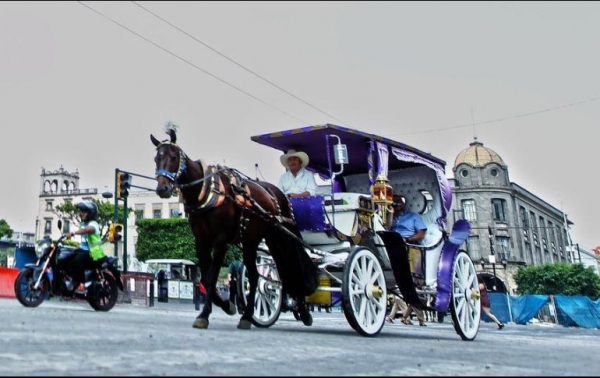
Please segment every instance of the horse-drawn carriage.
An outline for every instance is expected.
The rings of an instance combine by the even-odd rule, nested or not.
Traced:
[[[469,234],[471,225],[466,221],[458,221],[449,235],[446,229],[446,216],[450,208],[452,195],[444,170],[445,162],[433,156],[401,143],[382,137],[335,125],[326,124],[250,137],[253,141],[285,152],[291,149],[304,151],[311,157],[307,169],[319,175],[328,185],[315,196],[304,198],[290,198],[295,219],[308,253],[319,269],[319,286],[314,294],[306,298],[307,304],[330,306],[340,297],[343,311],[350,325],[361,335],[375,336],[385,324],[387,293],[398,295],[408,302],[424,309],[445,312],[450,310],[457,333],[465,340],[473,340],[478,331],[480,317],[479,292],[475,269],[469,256],[459,248]],[[282,309],[286,307],[277,273],[277,268],[263,243],[256,262],[260,275],[253,319],[254,325],[267,327],[275,323]],[[427,226],[425,238],[420,246],[406,246],[396,233],[384,230],[386,208],[391,202],[392,193],[402,195],[406,200],[407,210],[419,213]],[[248,277],[243,275],[239,292],[248,292]]]
[[[249,178],[231,167],[207,166],[200,161],[190,159],[177,144],[175,130],[166,130],[171,139],[160,141],[150,136],[157,149],[156,162],[157,194],[167,199],[178,189],[195,238],[203,285],[207,288],[207,299],[193,326],[207,329],[213,302],[232,316],[236,306],[213,293],[228,244],[239,244],[243,251],[244,271],[239,292],[247,305],[237,328],[269,327],[275,323],[282,311],[290,311],[307,326],[312,324],[308,304],[332,305],[335,297],[340,298],[344,314],[350,326],[363,336],[376,336],[385,324],[388,292],[400,295],[406,302],[421,308],[451,313],[455,330],[463,340],[473,340],[478,332],[480,317],[479,291],[475,268],[467,253],[459,249],[470,233],[470,224],[464,220],[457,221],[449,234],[446,229],[446,217],[451,205],[451,190],[444,173],[445,161],[405,144],[379,136],[335,125],[327,124],[252,136],[252,141],[283,151],[292,149],[305,151],[311,157],[307,169],[317,174],[329,185],[317,195],[305,198],[287,198],[274,184]],[[407,210],[419,213],[427,226],[426,237],[420,246],[407,246],[399,234],[385,229],[386,210],[392,201],[392,192],[405,197]]]

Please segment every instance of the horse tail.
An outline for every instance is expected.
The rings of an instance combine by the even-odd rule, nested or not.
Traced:
[[[284,291],[291,295],[300,297],[310,295],[315,292],[319,284],[317,267],[308,255],[302,242],[302,237],[295,223],[284,222],[280,224],[292,234],[296,236],[296,239],[284,231],[280,230],[275,227],[269,232],[265,240],[270,252],[274,259],[283,285]],[[276,186],[266,182],[259,183],[273,195],[277,203],[281,216],[285,218],[292,219],[293,215],[291,207],[287,198]]]

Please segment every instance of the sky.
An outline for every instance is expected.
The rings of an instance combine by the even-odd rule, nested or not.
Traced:
[[[0,102],[3,142],[0,151],[3,178],[0,187],[0,216],[16,231],[33,232],[37,215],[41,169],[79,171],[81,188],[113,191],[115,168],[153,177],[155,148],[149,134],[164,140],[163,124],[170,121],[179,124],[178,143],[190,157],[233,167],[243,172],[276,183],[283,169],[279,161],[280,151],[250,141],[252,135],[327,123],[345,126],[401,141],[446,160],[446,175],[451,178],[455,157],[475,139],[499,154],[508,166],[510,179],[569,215],[573,241],[588,249],[600,245],[600,210],[597,130],[600,112],[600,2],[379,2],[375,1],[263,2],[122,1],[116,2],[0,2]],[[132,185],[155,188],[154,181],[135,176]]]

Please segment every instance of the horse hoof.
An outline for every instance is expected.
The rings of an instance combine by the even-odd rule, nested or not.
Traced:
[[[227,314],[231,316],[236,314],[236,308],[235,304],[230,301],[229,302],[229,306],[227,312]]]
[[[311,326],[313,322],[313,320],[312,315],[308,312],[304,312],[300,314],[300,317],[304,325],[309,326]]]
[[[241,319],[238,324],[237,328],[240,329],[250,329],[251,327],[251,321],[247,320]]]
[[[202,318],[197,318],[194,323],[193,326],[193,328],[207,329],[209,324],[209,323],[208,319]]]

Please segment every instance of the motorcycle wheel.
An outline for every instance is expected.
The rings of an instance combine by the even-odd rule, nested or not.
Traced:
[[[118,299],[118,285],[116,279],[109,273],[104,272],[102,274],[104,278],[100,281],[95,281],[88,290],[88,294],[87,301],[94,310],[106,312],[111,310],[115,305]]]
[[[48,297],[50,288],[50,283],[45,274],[37,290],[33,288],[36,282],[37,276],[34,277],[34,270],[30,268],[23,268],[18,274],[14,283],[14,289],[16,297],[21,304],[26,307],[37,307]]]

